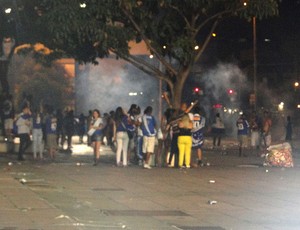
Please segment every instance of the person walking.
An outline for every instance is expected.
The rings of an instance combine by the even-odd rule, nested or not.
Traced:
[[[179,132],[178,139],[179,159],[178,165],[180,169],[184,168],[184,162],[186,168],[190,168],[191,157],[192,141],[192,133],[193,123],[190,119],[190,118],[188,114],[184,114],[178,123]]]
[[[103,125],[103,121],[101,117],[100,111],[98,109],[94,109],[92,113],[93,118],[89,127],[88,135],[91,137],[91,141],[94,153],[94,162],[93,166],[97,166],[99,162],[100,156],[100,151],[101,143],[103,132],[102,133]]]

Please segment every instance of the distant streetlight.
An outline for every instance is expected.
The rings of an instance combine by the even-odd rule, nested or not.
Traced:
[[[299,87],[299,82],[295,82],[294,85],[295,87]]]
[[[86,8],[86,3],[80,3],[80,8]]]
[[[12,10],[11,8],[6,8],[5,11],[6,14],[10,14]]]

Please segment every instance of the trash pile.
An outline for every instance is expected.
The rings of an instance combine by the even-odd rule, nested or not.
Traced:
[[[292,155],[292,150],[291,145],[287,142],[283,142],[285,143],[275,145],[271,145],[267,150],[268,150],[268,152],[265,157],[265,163],[264,165],[270,166],[283,167],[287,167],[289,168],[294,166]]]

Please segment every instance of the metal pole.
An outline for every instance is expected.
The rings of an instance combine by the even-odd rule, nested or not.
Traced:
[[[254,108],[256,111],[257,103],[257,44],[256,27],[256,17],[253,17],[253,71],[254,85],[253,89],[254,89]]]
[[[159,98],[158,97],[159,102],[158,115],[159,125],[161,125],[160,122],[161,124],[162,114],[162,81],[163,80],[159,79],[159,96],[158,94]],[[159,70],[162,71],[162,64],[159,60]]]

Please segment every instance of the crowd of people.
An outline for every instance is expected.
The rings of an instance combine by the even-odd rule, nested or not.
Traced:
[[[115,149],[116,155],[116,166],[121,167],[126,167],[133,162],[140,165],[147,169],[151,169],[152,159],[157,167],[168,167],[189,168],[193,165],[202,165],[202,152],[201,148],[204,142],[204,135],[205,119],[201,114],[200,108],[194,103],[188,108],[184,102],[179,110],[169,108],[165,111],[159,123],[153,114],[153,107],[147,106],[143,112],[138,105],[132,104],[128,112],[121,107],[100,118],[98,109],[91,112],[92,116],[88,117],[88,142],[94,147],[95,165],[99,162],[98,150],[105,136],[108,145]],[[191,163],[192,155],[192,149],[196,149],[197,161]]]
[[[74,116],[73,110],[67,108],[65,111],[55,110],[50,106],[44,106],[33,111],[29,102],[25,100],[22,105],[22,113],[15,114],[11,95],[7,95],[3,100],[2,109],[2,118],[3,128],[7,140],[11,140],[17,135],[20,139],[20,145],[18,155],[18,160],[22,161],[26,150],[32,142],[33,160],[44,159],[45,148],[50,158],[54,160],[59,149],[68,153],[72,153],[72,137],[77,134],[81,143],[83,143],[83,137],[87,135],[87,144],[93,148],[94,156],[94,166],[98,165],[100,158],[100,148],[103,143],[111,147],[116,154],[115,163],[117,167],[126,167],[130,164],[138,164],[146,169],[150,169],[153,164],[159,167],[167,167],[186,168],[203,166],[202,151],[204,140],[206,121],[204,113],[198,105],[197,101],[188,106],[184,102],[179,109],[167,108],[162,117],[161,121],[157,122],[151,106],[146,107],[143,112],[138,105],[132,104],[128,111],[121,107],[102,115],[98,109],[89,112],[88,117],[82,114],[78,117]],[[248,137],[250,137],[250,144],[252,149],[258,152],[262,144],[266,149],[271,143],[271,131],[272,121],[269,114],[266,110],[261,120],[254,111],[248,118],[242,113],[236,122],[239,156],[247,156],[243,150],[248,144]],[[213,148],[218,148],[221,144],[221,140],[225,133],[225,126],[220,114],[216,112],[211,129],[211,133],[213,140]],[[291,117],[287,117],[287,133],[286,140],[290,140],[292,135]]]

